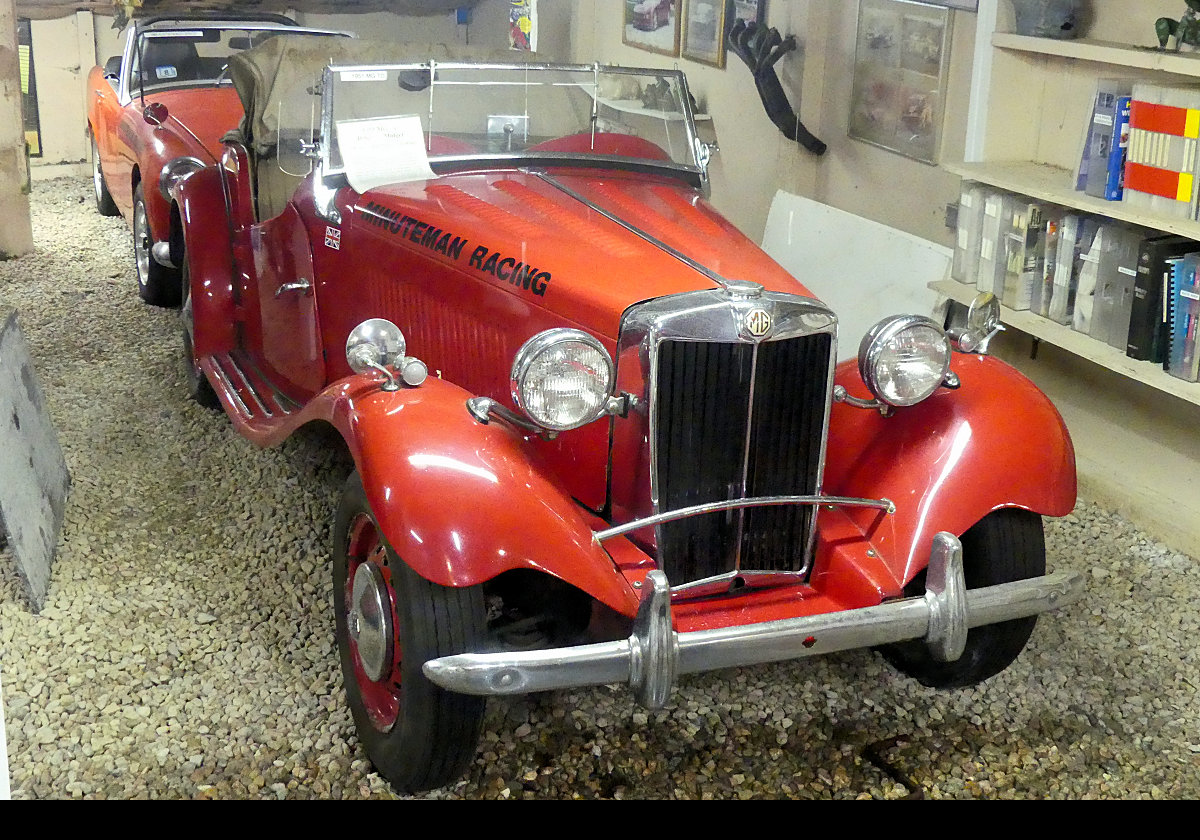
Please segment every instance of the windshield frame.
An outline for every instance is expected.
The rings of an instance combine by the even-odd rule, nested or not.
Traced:
[[[171,19],[156,22],[146,26],[131,27],[122,54],[121,74],[118,80],[119,101],[124,105],[145,94],[192,88],[205,89],[215,89],[233,86],[230,78],[189,80],[178,82],[160,82],[142,87],[135,81],[133,73],[135,64],[140,67],[146,39],[178,37],[179,33],[212,30],[238,30],[252,32],[270,32],[276,34],[336,34],[352,38],[352,33],[336,30],[330,30],[287,24],[271,20],[248,19],[244,20]]]
[[[707,190],[707,146],[699,139],[686,77],[682,70],[593,64],[475,62],[428,60],[430,61],[365,64],[332,64],[325,67],[323,74],[318,158],[322,175],[340,183],[346,177],[345,165],[333,165],[330,140],[334,135],[333,93],[335,73],[378,70],[428,72],[431,80],[429,87],[429,112],[434,109],[434,91],[439,83],[436,78],[437,70],[477,70],[591,73],[598,82],[601,73],[666,77],[677,80],[680,89],[683,127],[693,164],[577,152],[548,151],[497,153],[482,152],[467,154],[429,156],[429,164],[436,175],[476,168],[508,168],[569,167],[600,169],[616,169],[681,178],[696,187]],[[600,105],[593,96],[593,109]],[[455,81],[450,85],[468,84]]]

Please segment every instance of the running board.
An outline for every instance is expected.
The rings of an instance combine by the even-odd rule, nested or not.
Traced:
[[[233,407],[246,421],[269,420],[288,416],[296,412],[301,406],[278,390],[252,363],[233,354],[218,354],[210,357],[212,372],[219,381],[217,391],[227,396]]]

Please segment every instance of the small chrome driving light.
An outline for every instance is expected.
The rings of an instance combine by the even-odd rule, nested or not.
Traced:
[[[364,321],[352,330],[346,342],[346,359],[350,369],[359,375],[372,370],[383,374],[387,379],[382,387],[386,390],[396,390],[400,386],[396,378],[413,387],[422,384],[427,377],[427,367],[419,360],[406,355],[406,342],[402,332],[396,325],[385,319],[376,318]]]
[[[913,315],[900,315],[883,319],[871,328],[863,338],[859,350],[859,370],[863,381],[878,400],[893,407],[911,406],[927,398],[948,380],[951,353],[950,344],[944,331],[937,323],[926,317]]]
[[[556,328],[539,333],[524,344],[515,357],[511,377],[511,391],[514,402],[539,426],[555,431],[563,431],[579,428],[611,411],[610,395],[614,380],[614,366],[609,354],[599,341],[582,331],[566,328]]]
[[[172,200],[171,190],[190,175],[205,168],[205,164],[199,159],[190,156],[176,157],[164,165],[160,173],[159,182],[159,192],[168,203]]]

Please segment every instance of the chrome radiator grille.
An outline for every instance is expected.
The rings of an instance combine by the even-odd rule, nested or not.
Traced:
[[[657,415],[652,449],[655,461],[658,510],[664,512],[713,501],[745,497],[815,493],[819,485],[832,339],[827,332],[759,343],[666,340],[659,343],[655,376]],[[735,571],[802,571],[814,511],[811,507],[775,506],[745,509],[678,520],[660,525],[657,537],[659,564],[674,585]]]

